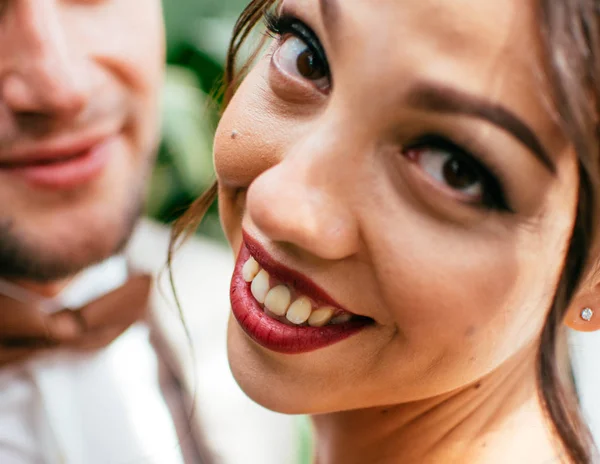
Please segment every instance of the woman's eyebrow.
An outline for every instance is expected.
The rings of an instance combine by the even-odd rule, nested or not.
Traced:
[[[408,96],[408,103],[415,108],[424,109],[444,113],[458,113],[483,119],[499,127],[509,133],[526,146],[545,167],[554,174],[556,173],[556,166],[550,157],[533,130],[513,113],[499,104],[485,101],[479,97],[471,95],[457,89],[426,82],[422,82],[409,89]]]
[[[414,85],[408,92],[408,103],[414,107],[444,113],[458,113],[483,119],[495,125],[509,133],[527,147],[534,156],[552,173],[556,174],[556,166],[533,130],[523,121],[512,112],[497,103],[486,101],[478,97],[453,88],[429,82],[421,82]],[[323,22],[327,24],[331,31],[339,21],[340,11],[340,5],[337,0],[318,0],[320,12]]]

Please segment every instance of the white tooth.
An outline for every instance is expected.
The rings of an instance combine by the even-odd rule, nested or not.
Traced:
[[[250,257],[243,266],[242,271],[243,278],[247,282],[251,282],[256,276],[260,272],[260,267],[256,260],[252,257]]]
[[[308,320],[308,324],[313,327],[321,327],[327,324],[331,319],[335,310],[331,307],[322,307],[312,312]]]
[[[300,297],[292,303],[287,312],[286,317],[289,321],[293,323],[298,325],[306,322],[309,318],[312,310],[312,306],[309,299],[305,297]]]
[[[348,313],[343,313],[333,318],[331,321],[332,324],[340,324],[348,322],[352,317],[352,315]]]
[[[252,282],[251,287],[251,292],[255,299],[260,303],[264,303],[267,294],[269,290],[269,274],[263,268],[256,276]]]
[[[291,295],[290,290],[284,285],[278,285],[269,291],[266,296],[264,304],[267,309],[271,312],[278,316],[284,316],[290,305]]]

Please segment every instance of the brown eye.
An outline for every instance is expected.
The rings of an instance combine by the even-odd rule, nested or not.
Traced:
[[[482,202],[484,194],[484,180],[479,170],[470,163],[451,153],[442,149],[431,147],[432,148],[425,147],[410,150],[407,155],[413,161],[435,182],[439,183],[443,187],[450,189],[464,197],[470,202],[477,203]]]
[[[284,40],[275,53],[273,58],[280,69],[290,75],[297,78],[309,81],[320,90],[326,90],[330,84],[327,66],[318,56],[304,41],[297,37],[291,35],[284,39]]]
[[[307,49],[298,56],[297,63],[297,68],[299,72],[304,78],[312,80],[318,80],[327,77],[326,73],[327,71],[325,67],[310,49]]]
[[[480,181],[479,175],[475,172],[473,168],[460,160],[456,159],[448,159],[443,166],[443,176],[446,183],[451,187],[460,190],[468,189]]]

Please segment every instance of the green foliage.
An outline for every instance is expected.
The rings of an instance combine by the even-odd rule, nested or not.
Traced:
[[[181,214],[193,200],[207,188],[214,179],[212,156],[212,140],[218,117],[219,100],[216,96],[221,81],[227,45],[235,19],[247,2],[243,0],[163,0],[167,34],[167,69],[162,98],[162,116],[161,141],[156,164],[152,177],[147,202],[147,214],[163,222],[170,222]],[[216,205],[209,212],[199,232],[222,239]]]

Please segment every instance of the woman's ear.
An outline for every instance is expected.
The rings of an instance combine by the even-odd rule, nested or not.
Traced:
[[[565,315],[564,322],[571,329],[582,332],[592,332],[600,329],[600,282],[593,285],[584,285],[575,295]]]

